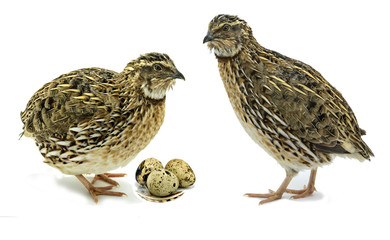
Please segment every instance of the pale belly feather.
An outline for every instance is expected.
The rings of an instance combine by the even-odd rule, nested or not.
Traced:
[[[84,162],[81,164],[71,162],[66,164],[58,163],[54,165],[48,162],[48,164],[58,169],[65,174],[75,175],[92,173],[99,174],[107,172],[125,166],[136,157],[138,153],[146,147],[158,132],[163,122],[165,111],[165,105],[160,106],[154,106],[145,113],[141,121],[130,128],[126,128],[122,133],[117,136],[120,139],[116,145],[112,146],[108,145],[91,151],[81,156],[77,159]]]

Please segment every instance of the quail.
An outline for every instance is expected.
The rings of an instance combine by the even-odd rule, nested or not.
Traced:
[[[141,56],[127,64],[123,71],[119,73],[101,68],[86,68],[73,71],[62,75],[41,87],[30,99],[25,110],[21,114],[21,118],[24,125],[22,135],[33,138],[47,164],[58,169],[64,174],[75,175],[81,183],[85,186],[97,204],[99,195],[121,196],[126,194],[109,190],[119,184],[110,178],[124,176],[124,174],[111,174],[107,172],[126,165],[142,150],[147,146],[159,130],[164,120],[166,92],[174,86],[176,79],[184,79],[183,75],[177,69],[168,55],[159,53],[148,53]],[[101,179],[111,185],[106,187],[95,187],[94,182]],[[95,178],[90,183],[82,174],[95,174]]]
[[[252,30],[245,21],[235,16],[222,14],[214,17],[208,26],[208,31],[203,41],[214,53],[218,61],[219,71],[230,102],[241,124],[252,139],[274,158],[286,170],[286,177],[278,189],[265,194],[257,194],[249,193],[244,195],[249,197],[266,198],[259,203],[261,204],[280,199],[285,192],[293,194],[292,199],[301,198],[311,195],[315,190],[315,180],[318,167],[330,164],[335,156],[343,156],[357,159],[361,161],[369,160],[373,153],[361,137],[365,132],[359,125],[351,108],[338,90],[328,83],[320,73],[310,66],[300,61],[290,58],[272,50],[266,49],[257,42],[253,35]],[[309,168],[311,172],[307,187],[301,190],[288,189],[289,183],[298,172]]]

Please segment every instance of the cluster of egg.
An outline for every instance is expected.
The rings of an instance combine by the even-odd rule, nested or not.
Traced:
[[[148,158],[143,161],[138,167],[136,173],[136,179],[138,183],[142,185],[146,185],[150,193],[155,196],[159,197],[163,197],[168,196],[174,193],[179,187],[184,188],[193,185],[195,182],[195,175],[193,171],[189,165],[184,161],[180,159],[173,159],[168,162],[164,168],[162,164],[158,159],[154,158]]]

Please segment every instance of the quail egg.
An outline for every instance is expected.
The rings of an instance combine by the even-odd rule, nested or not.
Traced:
[[[179,187],[185,188],[194,184],[196,179],[193,171],[189,165],[183,160],[179,159],[172,159],[166,164],[165,169],[172,172],[172,173],[176,175],[179,180]]]
[[[136,179],[138,183],[142,185],[146,184],[146,181],[150,173],[154,170],[159,168],[163,168],[163,166],[161,162],[158,159],[154,158],[148,158],[141,162],[137,169],[136,174]]]
[[[177,177],[171,172],[167,170],[160,168],[162,169],[156,169],[150,173],[147,179],[147,187],[151,194],[155,196],[162,197],[168,196],[172,194],[178,189],[179,185],[179,181]]]

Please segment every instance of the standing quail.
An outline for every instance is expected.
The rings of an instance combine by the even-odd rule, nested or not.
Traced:
[[[33,138],[47,164],[58,169],[65,174],[75,175],[87,189],[97,204],[99,195],[121,196],[126,194],[120,192],[108,191],[119,184],[109,177],[121,177],[125,174],[110,174],[105,172],[127,165],[140,151],[144,149],[158,132],[163,122],[165,111],[165,99],[166,93],[175,83],[175,79],[184,79],[183,75],[177,70],[172,60],[166,54],[150,53],[141,56],[129,63],[121,73],[99,68],[85,68],[62,75],[46,84],[33,95],[27,105],[26,110],[20,114],[24,126],[22,135]],[[98,187],[92,186],[96,180],[102,180],[114,186]],[[91,183],[82,174],[97,174]]]
[[[267,194],[245,194],[250,197],[266,198],[260,204],[280,199],[285,192],[295,194],[292,198],[301,198],[311,195],[315,190],[314,186],[317,168],[330,163],[335,156],[344,156],[354,158],[362,161],[375,155],[361,138],[366,132],[359,127],[354,113],[339,91],[329,84],[317,71],[307,64],[262,47],[253,36],[251,29],[245,21],[235,16],[221,14],[213,18],[208,27],[208,32],[203,41],[214,52],[218,62],[219,71],[232,106],[241,124],[252,139],[272,156],[286,171],[286,177],[278,189]],[[287,188],[293,177],[300,171],[306,169],[311,169],[310,179],[307,187],[301,190],[293,190]]]

